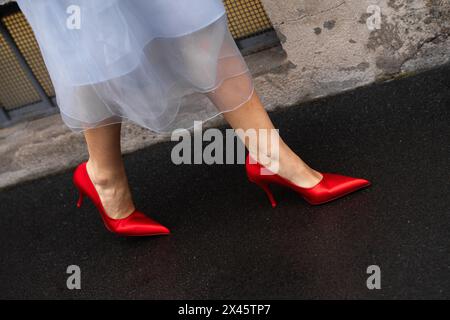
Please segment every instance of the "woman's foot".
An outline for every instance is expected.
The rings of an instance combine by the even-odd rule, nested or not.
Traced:
[[[274,173],[280,176],[298,186],[305,188],[311,188],[318,184],[323,178],[322,174],[308,166],[304,161],[289,149],[286,148],[281,150],[279,159],[270,159],[270,165],[264,165],[270,170]]]
[[[125,170],[123,169],[110,172],[98,168],[92,160],[89,160],[86,165],[86,170],[99,196],[106,213],[110,218],[117,219],[122,219],[127,217],[135,211],[135,207],[133,202],[126,175]]]
[[[278,174],[282,177],[290,181],[294,184],[301,187],[306,188],[311,188],[318,184],[322,179],[323,177],[321,173],[311,168],[298,157],[296,156],[297,159],[291,159],[287,161],[280,161],[280,169]]]
[[[246,158],[246,170],[249,181],[254,183],[264,190],[270,200],[272,207],[276,207],[277,203],[271,190],[269,185],[275,184],[287,187],[295,191],[303,197],[306,201],[312,205],[317,205],[332,201],[370,185],[370,181],[363,179],[340,175],[341,174],[325,173],[321,174],[321,179],[318,183],[312,182],[310,186],[306,187],[299,186],[281,175],[279,170],[274,171],[274,168],[267,167],[257,162],[253,161],[250,155]],[[312,168],[310,172],[303,176],[299,174],[300,179],[305,179],[306,175],[316,176],[315,172]],[[288,175],[294,171],[286,171]],[[274,174],[267,173],[267,169]],[[296,175],[293,174],[290,179]]]

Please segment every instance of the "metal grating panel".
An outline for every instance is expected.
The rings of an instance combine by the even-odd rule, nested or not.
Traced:
[[[239,39],[251,36],[272,29],[271,23],[266,13],[260,0],[223,0],[224,3],[227,10],[230,31],[235,39]]]
[[[17,59],[14,55],[7,43],[4,37],[0,33],[0,103],[7,111],[25,105],[37,102],[41,100],[39,95],[36,91],[19,64]]]
[[[19,12],[6,16],[2,20],[27,63],[30,67],[33,73],[41,85],[48,96],[54,96],[55,94],[53,86],[39,49],[39,47],[32,30],[25,17],[21,12]]]

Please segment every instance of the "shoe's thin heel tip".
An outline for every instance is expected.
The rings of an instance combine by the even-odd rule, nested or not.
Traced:
[[[83,202],[83,193],[82,195],[80,192],[79,197],[76,203],[76,207],[79,208],[82,206]]]

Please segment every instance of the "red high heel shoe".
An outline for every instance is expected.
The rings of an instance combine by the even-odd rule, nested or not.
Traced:
[[[99,196],[86,170],[86,161],[77,167],[74,173],[73,181],[79,192],[79,198],[77,203],[77,207],[82,206],[83,196],[87,196],[92,200],[99,211],[106,228],[112,232],[122,236],[143,236],[166,235],[171,233],[167,228],[155,221],[149,218],[142,213],[136,210],[130,215],[128,217],[121,219],[114,219],[109,217],[106,213]]]
[[[288,187],[292,189],[302,196],[306,201],[312,205],[319,205],[339,198],[362,188],[369,186],[371,183],[365,179],[355,178],[329,173],[322,173],[323,178],[318,184],[310,188],[304,188],[296,185],[284,178],[276,174],[272,173],[265,167],[254,161],[250,162],[250,157],[248,154],[246,161],[246,168],[248,179],[262,188],[266,193],[273,207],[277,204],[268,184],[273,183]],[[263,170],[268,174],[262,175],[260,170]]]

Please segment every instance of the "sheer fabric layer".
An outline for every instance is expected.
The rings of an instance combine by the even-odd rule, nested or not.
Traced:
[[[232,110],[247,102],[253,92],[252,79],[246,64],[227,28],[227,18],[221,0],[65,0],[19,0],[19,5],[33,28],[55,88],[58,104],[63,119],[70,128],[76,131],[119,122],[124,118],[131,120],[142,126],[158,132],[169,132],[175,129],[192,127],[194,120],[207,120],[220,113]],[[80,8],[81,20],[80,29],[67,28],[67,8],[74,5]]]

